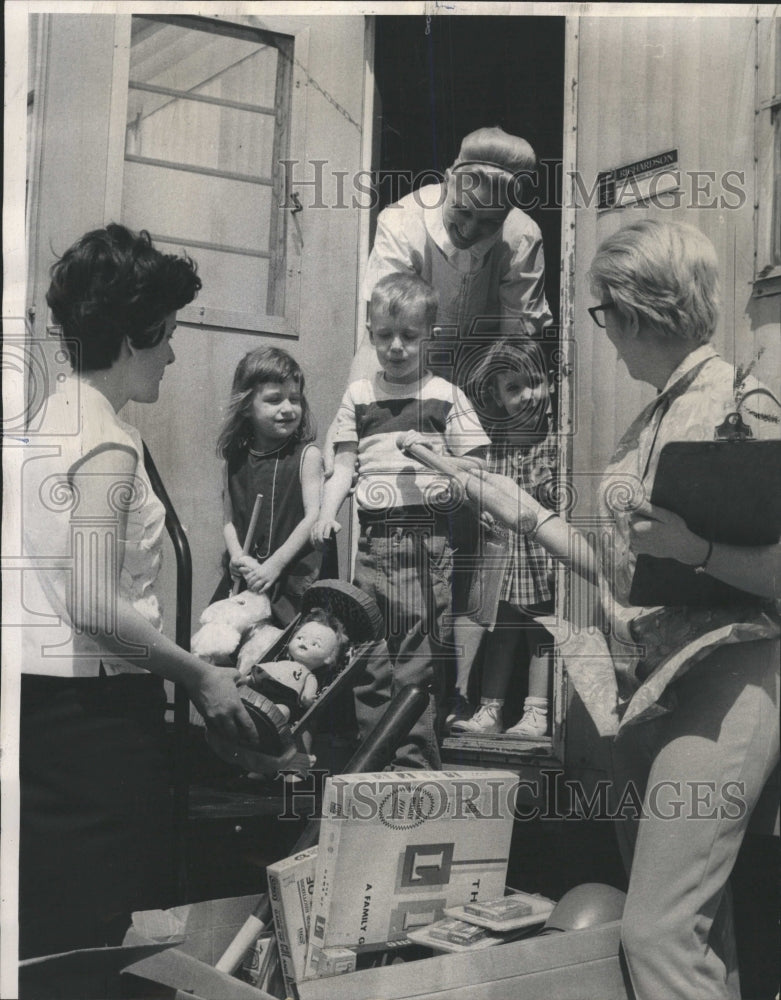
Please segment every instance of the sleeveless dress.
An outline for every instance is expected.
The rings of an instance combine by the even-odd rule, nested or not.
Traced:
[[[301,470],[304,454],[311,444],[288,440],[276,451],[261,454],[251,449],[228,462],[228,483],[238,539],[243,545],[257,494],[262,493],[260,514],[248,554],[262,562],[274,553],[288,538],[304,517],[304,507],[301,483]],[[302,595],[320,574],[323,555],[308,543],[287,567],[268,594],[276,622],[281,628],[287,625],[299,614]],[[213,601],[229,595],[231,587],[231,580],[227,569]]]

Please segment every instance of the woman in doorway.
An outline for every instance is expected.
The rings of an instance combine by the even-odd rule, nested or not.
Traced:
[[[645,650],[628,671],[622,666],[618,689],[626,701],[641,688],[653,705],[641,720],[622,727],[612,745],[614,795],[619,803],[631,784],[644,799],[641,817],[618,819],[617,831],[630,878],[621,936],[637,998],[734,998],[740,995],[727,882],[754,807],[779,758],[779,619],[777,601],[781,594],[781,545],[742,547],[720,544],[694,534],[678,515],[645,502],[633,510],[609,504],[610,483],[640,481],[649,497],[661,451],[667,441],[713,441],[714,431],[755,383],[748,379],[736,385],[735,371],[710,346],[718,315],[717,259],[712,245],[699,231],[687,225],[646,220],[625,227],[600,245],[589,275],[598,304],[590,310],[635,379],[653,385],[660,393],[638,416],[621,439],[604,481],[605,513],[616,527],[610,579],[604,578],[597,557],[575,542],[573,529],[506,478],[485,473],[461,477],[470,496],[495,517],[530,535],[557,558],[568,558],[576,571],[601,583],[603,603],[612,621],[611,649],[617,669],[630,643]],[[629,606],[629,589],[639,553],[675,560],[751,595],[741,606],[642,608]],[[778,438],[778,425],[770,403],[756,430]],[[684,792],[705,786],[709,791],[708,806]],[[656,668],[673,659],[681,666],[668,677]]]
[[[23,469],[25,580],[25,608],[29,610],[23,633],[20,739],[20,953],[23,958],[120,943],[134,909],[171,905],[170,798],[164,725],[165,697],[163,678],[182,684],[208,724],[228,740],[258,740],[239,696],[236,671],[217,668],[184,651],[162,634],[158,584],[165,514],[145,472],[141,437],[117,415],[128,401],[155,403],[166,368],[175,360],[171,344],[178,309],[193,300],[201,284],[192,260],[158,252],[147,235],[113,224],[82,236],[53,266],[47,299],[74,370],[46,401],[41,427]]]

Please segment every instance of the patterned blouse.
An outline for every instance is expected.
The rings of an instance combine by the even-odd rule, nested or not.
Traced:
[[[720,645],[779,636],[778,603],[758,598],[749,604],[714,608],[678,607],[630,608],[629,593],[637,558],[630,548],[630,516],[638,501],[650,494],[663,445],[673,441],[713,441],[715,429],[737,405],[736,394],[759,386],[753,378],[736,387],[734,370],[709,344],[690,353],[672,375],[661,394],[640,413],[620,441],[603,480],[602,499],[605,512],[612,518],[615,530],[611,581],[603,581],[603,599],[607,601],[613,622],[610,644],[621,698],[628,703],[620,725],[659,715],[673,706],[669,684]],[[760,396],[757,404],[758,420],[744,414],[756,438],[779,438],[779,424],[772,404]]]

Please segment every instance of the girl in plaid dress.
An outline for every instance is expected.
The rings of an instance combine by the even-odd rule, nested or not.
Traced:
[[[451,733],[496,734],[504,731],[502,712],[512,673],[520,667],[528,668],[528,693],[520,720],[505,732],[521,737],[538,738],[547,734],[551,664],[551,637],[535,620],[535,616],[552,612],[552,560],[530,536],[507,531],[508,557],[493,630],[486,635],[480,706],[471,718],[453,722]],[[547,375],[540,347],[533,340],[516,338],[495,343],[486,357],[477,389],[491,425],[491,445],[488,458],[490,471],[507,476],[548,507],[556,468],[556,437],[549,432],[550,406]]]

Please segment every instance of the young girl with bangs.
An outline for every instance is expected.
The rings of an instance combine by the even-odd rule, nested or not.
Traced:
[[[534,619],[553,612],[553,565],[549,554],[528,535],[508,531],[508,558],[499,595],[495,627],[486,634],[480,705],[472,717],[456,717],[450,727],[451,734],[498,734],[503,732],[526,739],[539,739],[548,733],[552,638]],[[488,456],[489,471],[508,476],[545,506],[550,506],[556,469],[557,453],[555,437],[549,430],[551,406],[544,358],[537,343],[529,338],[508,338],[495,343],[487,354],[474,388],[479,408],[491,440]],[[521,718],[507,730],[504,725],[503,708],[512,677],[518,668],[528,670],[528,687]],[[460,701],[466,709],[467,676],[460,676],[457,685]]]
[[[304,373],[292,356],[282,349],[265,346],[246,353],[236,368],[228,410],[217,446],[218,453],[225,461],[223,482],[224,532],[227,571],[213,599],[227,596],[235,579],[240,579],[245,588],[268,595],[277,624],[284,628],[299,613],[301,596],[318,576],[323,556],[310,544],[310,531],[318,516],[322,479],[321,451],[314,445],[315,427],[305,395]],[[258,520],[248,547],[245,542],[258,492],[262,495]]]

